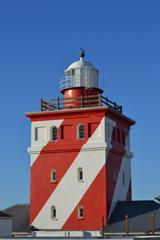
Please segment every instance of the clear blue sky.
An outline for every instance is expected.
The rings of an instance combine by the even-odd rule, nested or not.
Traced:
[[[160,1],[136,0],[83,0],[79,1],[71,0],[0,0],[0,107],[0,161],[1,165],[0,182],[0,210],[12,204],[29,202],[29,155],[26,148],[30,145],[30,122],[24,117],[24,112],[39,110],[40,98],[53,98],[59,96],[59,80],[63,75],[63,71],[69,64],[78,59],[80,46],[86,50],[86,58],[99,68],[101,80],[105,83],[105,95],[123,105],[125,114],[137,121],[136,126],[133,127],[131,143],[134,154],[132,165],[133,199],[151,199],[160,194],[160,158],[159,154],[160,144],[160,70]]]

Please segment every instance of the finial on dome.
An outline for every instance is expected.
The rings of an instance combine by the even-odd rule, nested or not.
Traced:
[[[84,58],[85,57],[85,53],[84,49],[80,48],[80,58]]]

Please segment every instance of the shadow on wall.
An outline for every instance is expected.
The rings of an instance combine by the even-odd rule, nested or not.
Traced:
[[[116,206],[111,216],[108,221],[108,224],[109,225],[105,226],[105,232],[111,232],[115,233],[120,232],[126,232],[126,224],[125,217],[127,214],[128,218],[128,231],[131,232],[149,232],[153,231],[153,227],[155,231],[159,231],[160,229],[160,204],[155,202],[156,201],[119,201]]]
[[[26,232],[26,233],[30,232],[29,217],[29,204],[17,204],[3,210],[3,212],[12,216],[13,225],[12,226],[12,231],[15,232]]]

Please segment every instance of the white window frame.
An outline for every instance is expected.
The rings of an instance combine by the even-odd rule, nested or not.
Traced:
[[[38,127],[35,127],[34,130],[34,139],[37,143],[38,139]]]
[[[79,124],[77,127],[77,139],[82,140],[85,138],[85,128],[84,124]],[[84,137],[82,137],[84,138],[80,137],[80,127],[83,126],[84,130]]]
[[[77,209],[77,215],[78,219],[84,219],[84,210],[83,205],[79,205]],[[83,213],[81,217],[81,211],[82,209],[82,213]]]
[[[77,181],[80,182],[84,182],[84,176],[82,167],[79,167],[77,170]],[[81,176],[81,172],[82,174],[82,179]]]
[[[50,181],[53,182],[57,182],[56,170],[55,169],[51,169],[50,176]],[[54,179],[53,177],[54,175]]]
[[[54,142],[58,140],[58,130],[56,126],[52,126],[51,129],[51,135],[50,133],[51,137],[50,137],[53,142],[54,140]],[[56,139],[53,139],[53,129],[56,129]]]
[[[56,207],[55,206],[51,206],[50,213],[51,215],[50,216],[52,220],[57,220],[57,219],[56,216],[57,218],[57,214]]]

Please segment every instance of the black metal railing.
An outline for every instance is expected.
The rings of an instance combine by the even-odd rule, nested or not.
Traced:
[[[117,103],[110,100],[110,99],[99,94],[100,95],[95,95],[83,96],[68,98],[60,98],[58,97],[54,99],[41,99],[40,106],[41,111],[52,111],[66,109],[83,108],[92,107],[107,106],[122,113],[122,106],[117,104]]]

